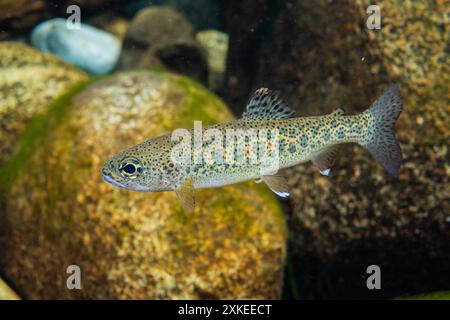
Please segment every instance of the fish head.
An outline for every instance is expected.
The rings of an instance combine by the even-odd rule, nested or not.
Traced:
[[[165,145],[165,139],[155,138],[121,152],[110,159],[102,166],[101,171],[104,180],[110,184],[120,188],[137,191],[148,191],[152,192],[174,190],[182,180],[184,175],[182,168],[171,162],[169,149]]]
[[[107,161],[102,167],[101,172],[105,181],[117,187],[125,189],[140,191],[150,191],[149,182],[148,178],[145,178],[146,172],[144,163],[137,157],[121,153]]]

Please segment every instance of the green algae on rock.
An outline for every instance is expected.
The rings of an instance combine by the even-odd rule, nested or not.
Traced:
[[[19,136],[33,117],[46,112],[46,108],[55,97],[72,85],[87,78],[85,73],[65,63],[53,56],[45,54],[23,44],[8,42],[0,42],[0,162],[6,159],[11,152]]]
[[[99,170],[100,166],[110,155],[153,136],[169,132],[177,127],[191,127],[194,120],[204,120],[204,125],[232,120],[232,116],[224,104],[201,86],[185,78],[167,73],[145,72],[133,72],[120,74],[95,82],[72,98],[65,116],[48,130],[41,147],[35,150],[8,188],[3,223],[8,226],[8,235],[1,244],[0,269],[27,298],[95,298],[106,299],[145,298],[164,299],[187,298],[280,298],[285,254],[286,228],[281,210],[274,196],[262,186],[250,182],[218,189],[199,190],[196,211],[186,214],[179,206],[173,193],[143,193],[118,189],[103,182]],[[82,272],[82,290],[68,290],[66,286],[66,267],[72,264],[80,265]]]

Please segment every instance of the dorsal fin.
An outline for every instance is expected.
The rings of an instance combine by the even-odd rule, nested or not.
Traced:
[[[285,119],[291,117],[295,112],[281,99],[273,92],[266,88],[260,88],[252,95],[246,107],[246,109],[242,116],[243,119]]]
[[[333,112],[328,115],[332,116],[341,116],[345,114],[345,111],[341,108],[337,108],[337,109],[333,111]]]

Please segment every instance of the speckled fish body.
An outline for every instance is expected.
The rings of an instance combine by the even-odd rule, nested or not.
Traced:
[[[339,144],[353,142],[359,142],[368,133],[369,116],[365,114],[356,116],[337,116],[333,115],[313,117],[296,118],[283,120],[239,120],[229,123],[204,128],[205,131],[212,128],[220,130],[225,137],[228,130],[248,132],[252,130],[259,132],[272,132],[277,129],[278,135],[278,148],[279,169],[290,167],[308,161],[312,160],[326,148]],[[219,187],[225,185],[260,178],[261,172],[264,168],[261,157],[257,157],[256,164],[249,160],[242,163],[234,163],[191,164],[190,169],[190,176],[193,180],[195,188]],[[251,153],[256,152],[250,143],[246,143],[242,146],[246,152],[246,157],[251,158]]]
[[[288,196],[289,192],[286,181],[277,171],[310,160],[314,162],[322,174],[328,175],[336,157],[337,146],[344,143],[357,143],[368,148],[377,161],[391,174],[397,175],[401,162],[401,151],[394,133],[394,125],[402,109],[401,99],[398,90],[391,86],[369,109],[359,115],[345,115],[341,108],[328,115],[311,117],[291,118],[293,112],[284,102],[267,89],[258,89],[251,98],[242,118],[232,122],[196,129],[190,129],[185,131],[191,138],[185,148],[192,155],[188,161],[175,161],[173,157],[174,148],[181,145],[169,134],[151,139],[120,153],[107,162],[101,170],[106,181],[118,187],[140,191],[175,191],[185,210],[194,210],[194,189],[202,188],[217,187],[253,179],[265,182],[273,192],[283,197]],[[212,132],[221,137],[222,156],[220,161],[204,158],[203,150],[211,146],[213,140],[206,138]],[[256,146],[253,139],[249,138],[249,132],[251,137],[258,137]],[[231,140],[227,140],[231,132],[234,135]],[[196,134],[201,136],[201,140],[195,140]],[[238,161],[238,150],[243,151]],[[202,150],[196,155],[194,150]],[[263,154],[270,157],[264,159]],[[269,163],[270,170],[266,170]],[[275,169],[273,163],[276,159]]]

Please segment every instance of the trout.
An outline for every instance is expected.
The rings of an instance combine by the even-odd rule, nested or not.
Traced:
[[[125,189],[154,192],[174,190],[182,206],[187,211],[194,211],[195,201],[194,189],[219,187],[248,180],[265,183],[275,193],[281,197],[288,197],[290,193],[286,179],[278,170],[296,165],[311,160],[323,175],[329,175],[335,161],[339,144],[356,143],[368,149],[372,155],[385,169],[390,175],[398,175],[402,159],[401,149],[395,135],[395,123],[403,108],[402,100],[398,88],[391,85],[368,109],[358,115],[346,115],[341,108],[327,115],[307,117],[293,117],[293,110],[274,93],[266,88],[258,89],[251,97],[241,118],[231,122],[200,128],[186,129],[177,135],[173,133],[153,138],[119,153],[106,162],[101,170],[104,180],[113,185]]]

